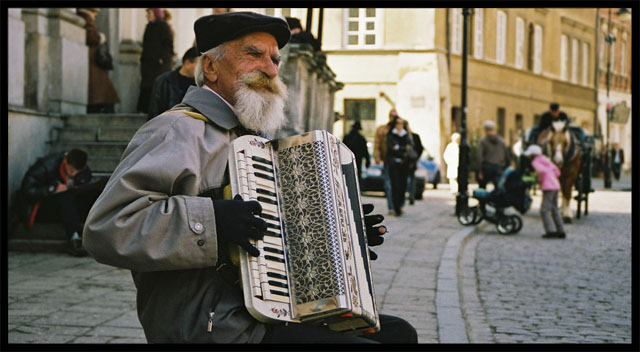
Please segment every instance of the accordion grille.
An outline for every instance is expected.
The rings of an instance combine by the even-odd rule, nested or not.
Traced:
[[[341,263],[339,239],[331,189],[331,178],[327,165],[324,141],[315,141],[311,143],[294,146],[277,151],[279,191],[281,209],[286,247],[291,297],[294,304],[304,304],[345,294],[344,274]]]

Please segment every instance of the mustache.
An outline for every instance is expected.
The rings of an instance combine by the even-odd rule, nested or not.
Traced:
[[[262,88],[266,89],[272,93],[279,95],[282,95],[282,90],[279,84],[278,78],[271,79],[268,76],[261,72],[253,72],[244,75],[239,79],[239,83],[243,84],[249,88],[256,90]]]

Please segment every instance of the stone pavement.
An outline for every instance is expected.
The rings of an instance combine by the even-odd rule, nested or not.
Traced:
[[[535,198],[533,207],[524,217],[524,228],[515,236],[498,236],[493,225],[480,224],[478,228],[461,226],[453,215],[455,200],[443,184],[436,190],[429,188],[424,192],[425,199],[406,206],[403,217],[388,216],[384,198],[377,195],[363,197],[363,203],[374,203],[377,212],[385,215],[385,223],[390,231],[383,245],[374,248],[380,257],[372,263],[378,309],[381,313],[402,316],[416,327],[420,343],[589,342],[630,342],[630,277],[630,192],[595,191],[590,204],[590,215],[567,227],[569,238],[562,242],[542,241],[539,237],[542,228],[537,212],[539,196]],[[99,264],[90,258],[74,258],[64,254],[8,252],[8,343],[146,343],[136,315],[134,286],[128,271]],[[607,207],[612,200],[620,207],[615,212]]]

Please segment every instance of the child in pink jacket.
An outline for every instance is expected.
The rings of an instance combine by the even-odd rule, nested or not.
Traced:
[[[543,192],[543,197],[540,212],[542,218],[545,231],[543,238],[565,238],[566,236],[563,227],[562,217],[557,205],[558,201],[558,192],[560,188],[560,184],[558,178],[560,174],[558,167],[554,164],[543,154],[540,146],[534,144],[529,146],[523,154],[531,160],[531,164],[538,174],[538,181]]]

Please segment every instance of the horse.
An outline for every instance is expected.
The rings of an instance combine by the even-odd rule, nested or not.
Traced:
[[[549,133],[546,137],[547,149],[550,158],[555,165],[560,169],[561,173],[559,179],[562,197],[561,214],[565,223],[571,223],[573,219],[572,213],[570,209],[570,202],[572,197],[573,189],[580,172],[581,164],[581,156],[582,152],[579,138],[569,127],[567,122],[561,121],[557,121],[552,123]]]

